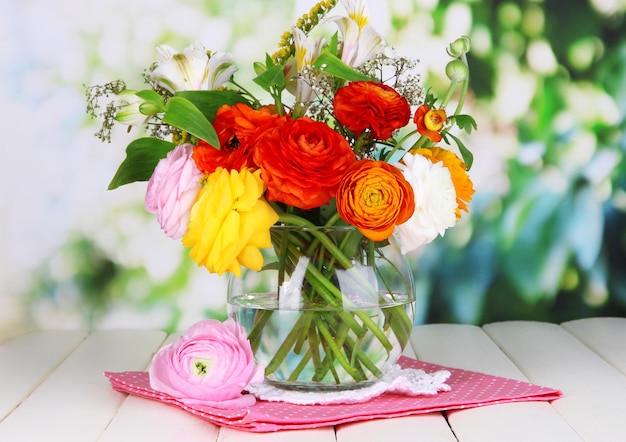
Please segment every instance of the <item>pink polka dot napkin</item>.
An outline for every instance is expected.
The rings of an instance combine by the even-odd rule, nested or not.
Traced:
[[[245,409],[227,410],[201,406],[189,406],[170,396],[151,389],[147,372],[131,372],[105,373],[114,390],[162,402],[179,408],[218,425],[253,432],[266,432],[289,429],[299,429],[320,427],[377,418],[387,418],[474,407],[500,403],[520,401],[549,401],[561,397],[562,393],[558,390],[520,381],[464,370],[446,367],[404,357],[400,357],[399,363],[402,368],[421,369],[428,373],[443,370],[450,371],[450,377],[445,382],[451,387],[450,391],[445,391],[435,394],[416,396],[409,396],[392,393],[385,393],[364,403],[324,405],[298,405],[282,402],[274,402],[258,400],[254,406]]]

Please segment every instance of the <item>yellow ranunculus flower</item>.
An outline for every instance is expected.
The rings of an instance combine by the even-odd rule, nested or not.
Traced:
[[[183,246],[191,247],[190,255],[198,264],[206,267],[210,272],[222,274],[228,270],[239,277],[242,265],[257,272],[263,266],[263,258],[259,248],[272,247],[269,229],[278,219],[278,215],[263,197],[265,186],[260,177],[260,170],[254,171],[245,168],[240,171],[219,168],[209,175],[191,211],[188,230],[183,239]]]

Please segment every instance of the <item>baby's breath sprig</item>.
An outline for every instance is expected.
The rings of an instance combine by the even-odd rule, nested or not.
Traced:
[[[102,97],[106,98],[112,95],[116,95],[126,88],[125,82],[121,80],[117,80],[101,85],[90,86],[85,88],[86,98],[86,113],[93,118],[99,117],[97,113],[101,107],[99,101]],[[113,102],[109,102],[104,111],[99,115],[102,119],[102,124],[95,136],[102,141],[111,142],[111,131],[115,122],[115,116],[118,109]]]
[[[424,100],[424,91],[421,85],[421,77],[419,73],[415,73],[415,68],[420,60],[405,57],[395,56],[391,57],[382,52],[375,57],[358,68],[358,70],[364,74],[391,86],[413,106],[421,104]]]
[[[117,94],[126,88],[125,82],[121,80],[118,80],[110,82],[101,85],[96,85],[85,87],[86,99],[87,97],[86,106],[86,110],[87,114],[93,117],[97,116],[96,112],[100,108],[99,103],[99,99],[102,97],[106,97]]]
[[[335,83],[333,76],[325,75],[322,70],[311,66],[303,68],[302,72],[297,74],[297,78],[300,79],[310,87],[314,93],[314,97],[311,101],[294,103],[294,108],[306,109],[306,115],[315,120],[324,122],[328,120],[332,114],[332,101],[334,94]]]
[[[307,35],[333,7],[337,4],[337,0],[322,0],[312,7],[310,11],[302,15],[295,23],[295,27],[302,30]],[[283,64],[295,52],[294,39],[292,31],[285,31],[281,37],[281,39],[278,44],[279,48],[271,57],[276,64]]]

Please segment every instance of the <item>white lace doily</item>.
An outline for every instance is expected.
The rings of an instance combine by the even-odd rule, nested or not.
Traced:
[[[450,391],[451,387],[444,382],[450,377],[450,372],[446,370],[440,370],[429,374],[420,369],[402,368],[396,364],[389,369],[378,381],[369,386],[353,390],[309,392],[287,390],[275,387],[265,382],[261,384],[249,385],[246,389],[259,399],[274,402],[286,402],[298,405],[315,405],[348,404],[362,403],[386,393],[396,393],[410,396],[427,395],[433,395],[443,391]]]

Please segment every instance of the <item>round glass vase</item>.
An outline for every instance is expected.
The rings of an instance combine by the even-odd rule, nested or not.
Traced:
[[[354,227],[307,227],[273,226],[271,230],[273,248],[264,249],[264,265],[261,271],[244,271],[240,277],[231,277],[228,286],[228,313],[246,330],[257,362],[265,365],[265,381],[278,387],[299,390],[339,390],[359,388],[375,382],[387,368],[395,363],[408,343],[414,318],[415,302],[412,273],[405,256],[401,254],[398,246],[390,242],[374,242],[366,238]]]

